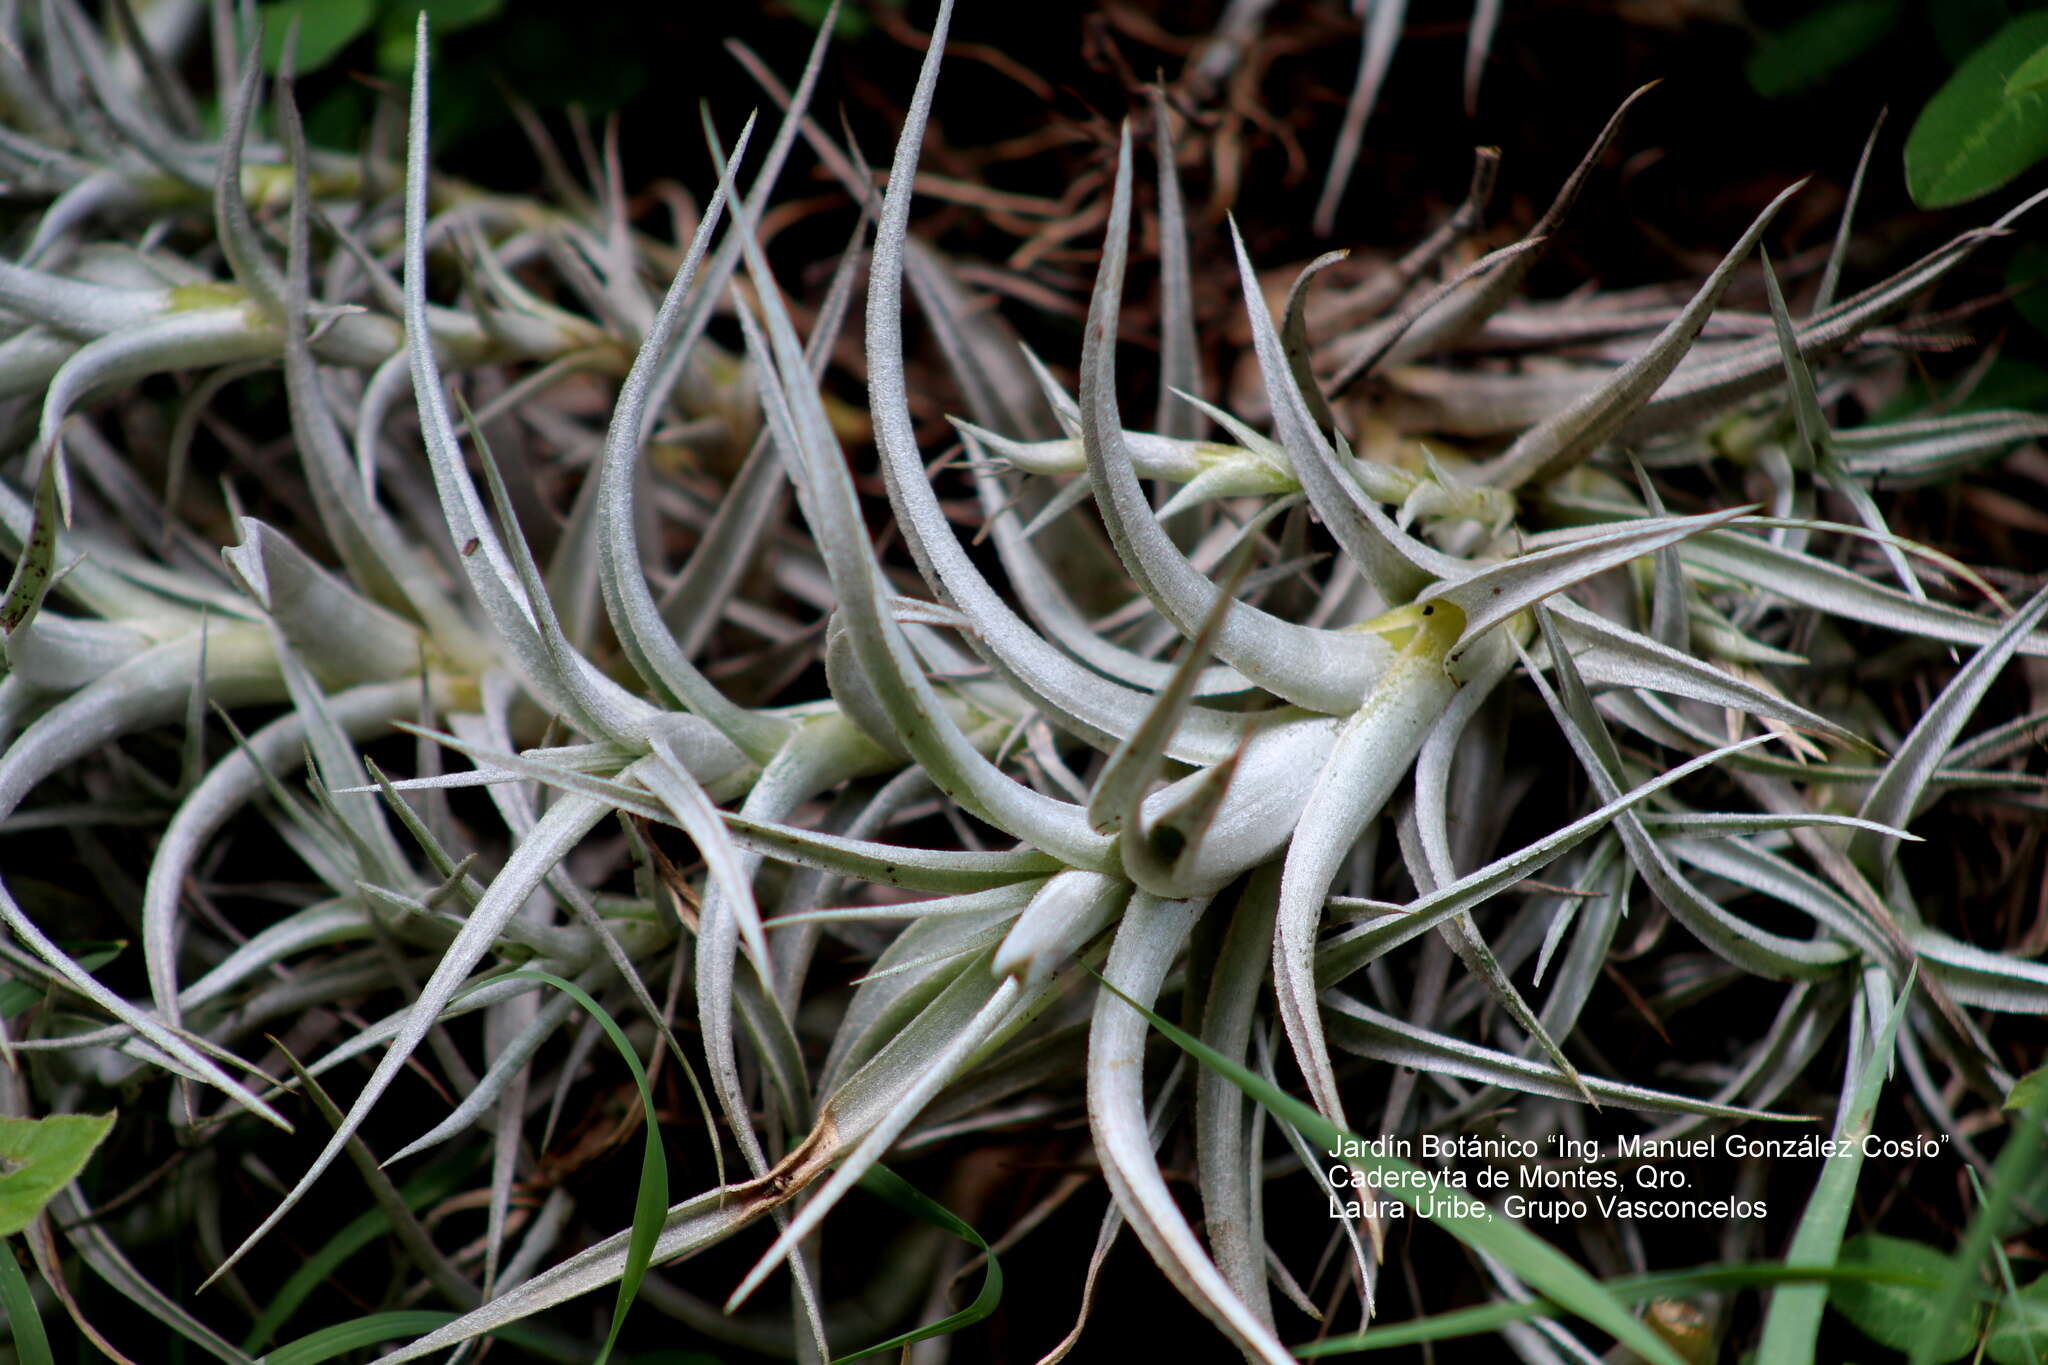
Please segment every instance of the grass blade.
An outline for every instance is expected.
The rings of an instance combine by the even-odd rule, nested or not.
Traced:
[[[860,1182],[862,1188],[898,1208],[965,1241],[984,1255],[986,1262],[982,1285],[975,1299],[965,1307],[938,1321],[833,1360],[832,1365],[846,1365],[922,1341],[956,1333],[991,1315],[1000,1303],[1004,1281],[996,1254],[975,1229],[884,1166],[872,1166]]]
[[[1574,1263],[1520,1225],[1484,1210],[1476,1214],[1437,1211],[1432,1203],[1426,1216],[1474,1250],[1494,1257],[1561,1308],[1584,1318],[1654,1365],[1686,1365],[1665,1342],[1628,1312],[1624,1303]],[[1346,1154],[1343,1159],[1365,1173],[1406,1174],[1420,1169],[1397,1159],[1370,1156],[1365,1140],[1328,1121],[1313,1108],[1212,1049],[1105,980],[1103,986],[1144,1017],[1152,1027],[1201,1064],[1224,1075],[1243,1092],[1328,1152]],[[1396,1179],[1387,1180],[1384,1193],[1414,1204],[1419,1199]]]
[[[4,1313],[10,1336],[21,1365],[55,1365],[50,1344],[27,1281],[11,1243],[0,1243],[0,1310]]]
[[[1834,1134],[1846,1144],[1828,1158],[1784,1258],[1788,1268],[1829,1267],[1835,1262],[1853,1203],[1863,1159],[1862,1138],[1871,1132],[1878,1099],[1892,1059],[1893,1044],[1914,984],[1910,974],[1843,1097]],[[1781,1289],[1771,1298],[1756,1359],[1759,1365],[1811,1365],[1827,1291],[1823,1287]],[[1879,969],[1872,968],[1866,977],[1877,978]]]

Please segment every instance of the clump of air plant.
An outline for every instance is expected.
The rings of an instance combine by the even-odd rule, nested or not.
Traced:
[[[1838,301],[1840,243],[1808,316],[1795,322],[1765,261],[1770,315],[1701,336],[1793,186],[1771,203],[1689,298],[1609,324],[1619,357],[1498,376],[1459,364],[1491,329],[1531,323],[1513,300],[1615,130],[1612,125],[1529,236],[1437,281],[1440,233],[1370,320],[1313,344],[1308,272],[1276,325],[1234,240],[1270,433],[1200,397],[1180,215],[1165,214],[1162,432],[1125,428],[1115,348],[1136,171],[1124,137],[1075,393],[959,304],[959,284],[909,234],[911,192],[952,11],[944,4],[875,217],[866,277],[868,416],[894,523],[927,595],[877,552],[822,376],[857,281],[851,249],[801,337],[756,236],[824,55],[823,37],[764,156],[743,129],[679,254],[636,239],[614,186],[591,219],[442,182],[429,166],[427,43],[420,43],[403,168],[312,153],[283,80],[260,142],[257,63],[245,58],[218,142],[176,118],[177,88],[59,0],[9,38],[47,77],[0,156],[51,200],[0,277],[18,452],[0,506],[15,573],[5,601],[0,816],[93,828],[99,812],[32,796],[139,794],[160,828],[135,905],[146,991],[115,989],[51,919],[0,888],[7,971],[47,992],[5,1093],[12,1114],[76,1110],[136,1094],[193,1145],[319,1113],[332,1135],[252,1226],[202,1220],[198,1246],[219,1298],[173,1303],[141,1278],[75,1186],[54,1197],[56,1236],[174,1330],[210,1349],[247,1302],[245,1353],[306,1327],[250,1256],[320,1182],[366,1181],[408,1268],[355,1338],[415,1360],[617,1282],[607,1353],[635,1296],[712,1336],[786,1356],[828,1358],[896,1331],[952,1272],[922,1241],[888,1258],[852,1305],[820,1297],[833,1211],[860,1184],[953,1234],[974,1234],[887,1169],[892,1153],[965,1151],[986,1127],[1085,1115],[1112,1204],[1101,1246],[1127,1221],[1171,1283],[1248,1357],[1278,1363],[1310,1302],[1266,1231],[1267,1184],[1314,1189],[1346,1135],[1634,1131],[1660,1139],[1833,1112],[1838,1130],[1868,1130],[1889,1057],[1937,1122],[1995,1111],[2013,1080],[1999,1020],[2048,1011],[2048,968],[1929,909],[1897,857],[1921,808],[1950,788],[2039,789],[2011,763],[2039,716],[1970,727],[2011,657],[2048,655],[2048,590],[2013,605],[1978,572],[1892,533],[1875,480],[1953,479],[2044,431],[2033,415],[1998,411],[1833,429],[1827,366],[2024,211]],[[152,373],[192,374],[167,472],[228,384],[282,367],[301,527],[240,516],[217,559],[180,480],[160,499],[98,422]],[[1610,1071],[1585,1012],[1628,916],[1661,923],[1673,992],[1778,982],[1779,1004],[1666,1084]],[[1524,1359],[1587,1358],[1567,1314],[1655,1362],[1674,1347],[1574,1259],[1510,1220],[1436,1214],[1504,1302],[1543,1295],[1559,1320],[1504,1329]],[[591,1050],[606,1032],[630,1057],[649,1130],[632,1225],[606,1224],[542,1177],[568,1096],[609,1063]],[[956,424],[1003,582],[985,575],[942,505],[910,415],[903,290],[907,279],[971,407]],[[1959,660],[1909,728],[1808,679],[1807,658],[1861,627]],[[208,858],[229,831],[297,868],[243,933],[210,904]],[[1088,503],[1109,537],[1124,604],[1092,620],[1042,544]],[[442,1147],[475,1159],[431,1168],[486,1209],[482,1236],[455,1247],[380,1166]],[[672,1204],[650,1073],[674,1065],[703,1113],[691,1196]],[[1361,379],[1438,404],[1443,438],[1393,450],[1342,392]],[[1800,1264],[1832,1264],[1861,1156],[1832,1161],[1793,1240]],[[397,1152],[370,1150],[408,1068],[432,1068],[452,1091],[446,1111]],[[1360,1325],[1380,1306],[1384,1226],[1372,1216],[1334,1222]],[[649,455],[712,434],[748,451],[722,490],[678,482]],[[537,488],[526,427],[578,450],[581,489],[558,526]],[[1812,1359],[1819,1301],[1787,1287],[1764,1319],[1773,1359]],[[1176,1092],[1189,1098],[1197,1208],[1175,1199],[1159,1155]],[[550,385],[591,373],[619,380],[601,433],[548,406]],[[766,1219],[774,1241],[737,1279],[679,1263]],[[707,651],[739,628],[767,641],[735,687]],[[1731,442],[1770,490],[1768,509],[1721,494]],[[415,775],[393,778],[363,751],[399,729],[417,736]],[[180,756],[168,780],[111,747],[160,735]],[[786,1266],[788,1313],[720,1316],[743,1303]],[[716,311],[737,318],[745,355],[716,353],[702,334]],[[320,1088],[359,1059],[371,1073],[345,1105]],[[193,209],[211,205],[209,247],[178,255]],[[1741,1224],[1723,1260],[1781,1254]],[[1198,1065],[1144,1065],[1163,1029]],[[650,258],[680,256],[659,299],[643,284]],[[887,1344],[954,1331],[993,1306],[975,1307]],[[1586,317],[1550,317],[1555,346],[1585,340]],[[1162,126],[1160,203],[1180,203]],[[1046,411],[1020,418],[1005,395],[1037,391]],[[787,692],[817,659],[826,693]],[[1301,1173],[1272,1180],[1276,1135]],[[1159,507],[1140,478],[1180,485]]]

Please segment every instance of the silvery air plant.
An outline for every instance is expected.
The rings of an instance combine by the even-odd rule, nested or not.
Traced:
[[[942,5],[883,193],[804,116],[823,37],[778,126],[719,145],[678,249],[629,229],[617,176],[555,206],[475,191],[430,167],[428,45],[420,42],[403,164],[307,150],[290,92],[217,34],[225,131],[213,141],[144,30],[53,1],[8,10],[6,177],[40,205],[0,275],[0,382],[9,398],[0,817],[7,819],[8,1113],[24,1118],[108,1109],[158,1130],[183,1179],[265,1198],[197,1201],[180,1283],[152,1284],[69,1171],[25,1236],[44,1280],[100,1278],[203,1354],[302,1362],[382,1343],[395,1363],[499,1333],[548,1360],[609,1354],[630,1304],[748,1350],[818,1361],[918,1340],[921,1361],[995,1306],[1000,1251],[889,1165],[969,1157],[985,1135],[1084,1122],[1109,1201],[1086,1284],[1126,1226],[1171,1283],[1247,1359],[1279,1363],[1312,1330],[1335,1352],[1385,1333],[1396,1251],[1383,1210],[1330,1219],[1321,1269],[1267,1213],[1320,1219],[1336,1151],[1442,1230],[1421,1231],[1504,1311],[1487,1325],[1523,1360],[1708,1360],[1726,1296],[1615,1279],[1648,1268],[1623,1219],[1544,1226],[1432,1199],[1372,1137],[1870,1132],[1881,1095],[1903,1091],[1941,1132],[1982,1133],[2015,1081],[2003,1030],[2048,1012],[2048,968],[2004,944],[1972,941],[1898,859],[1922,808],[1958,788],[2028,800],[2039,713],[1978,718],[2009,661],[2048,654],[2048,593],[1893,535],[1879,488],[1960,480],[2048,429],[2028,413],[1979,410],[1836,430],[1845,391],[1898,380],[1899,315],[2022,210],[1852,294],[1840,235],[1811,303],[1794,317],[1759,247],[1788,188],[1690,294],[1525,305],[1519,288],[1619,128],[1619,114],[1528,237],[1454,268],[1485,188],[1330,335],[1305,272],[1276,322],[1232,228],[1264,401],[1252,422],[1203,401],[1169,128],[1157,121],[1164,371],[1155,431],[1126,420],[1116,372],[1136,160],[1125,133],[1073,391],[975,310],[945,259],[910,236],[911,192],[952,11]],[[1610,1073],[1581,1013],[1623,947],[1674,1007],[1761,982],[1774,1007],[1723,1021],[1729,1045],[1644,1081]],[[296,1205],[322,1185],[368,1190],[397,1270],[385,1301],[316,1339],[300,1307],[337,1260],[286,1280],[262,1267]],[[796,138],[809,134],[866,211],[803,335],[754,233]],[[26,831],[64,829],[88,851],[132,836],[151,828],[146,878],[106,880],[132,945],[82,945],[51,890],[24,882]],[[547,1177],[573,1089],[635,1078],[613,1140],[646,1125],[629,1226]],[[1714,1222],[1701,1260],[1834,1264],[1864,1157],[1848,1143],[1788,1219]],[[856,492],[862,425],[822,378],[864,267],[868,424],[905,566]],[[952,450],[919,442],[907,396],[904,283],[969,403]],[[208,497],[182,471],[202,428],[255,468],[290,532]],[[1832,661],[1859,649],[1935,669],[1924,709],[1901,729]],[[1812,1360],[1828,1287],[1806,1279],[1767,1292],[1761,1359]],[[291,440],[264,448],[211,409],[249,375],[282,371]],[[1358,382],[1436,414],[1421,445],[1329,401]],[[263,1124],[312,1126],[311,1164],[221,1169]],[[733,450],[720,484],[655,458],[688,443]],[[1082,1338],[1089,1299],[1075,1282],[1009,1289],[1083,1308],[1052,1361]],[[601,430],[552,394],[617,381]],[[181,374],[169,413],[138,427],[139,383]],[[939,487],[979,498],[981,556],[955,527]],[[482,1230],[454,1239],[428,1208],[468,1192]],[[1767,314],[1715,309],[1739,272],[1767,286]],[[750,1269],[691,1257],[758,1223]],[[445,1105],[390,1107],[404,1072],[434,1075]],[[1559,362],[1474,369],[1503,336]],[[872,1194],[911,1215],[884,1246]],[[236,881],[266,918],[221,914]],[[541,474],[581,489],[558,518]],[[727,353],[704,335],[716,315],[745,340]]]

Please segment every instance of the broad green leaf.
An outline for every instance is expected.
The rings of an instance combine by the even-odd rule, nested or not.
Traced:
[[[2025,1110],[2035,1105],[2048,1095],[2048,1067],[2029,1072],[2014,1083],[2002,1108],[2008,1111]]]
[[[1915,202],[1925,208],[1945,208],[1983,196],[2010,182],[2048,155],[2048,90],[2037,88],[2015,95],[2008,93],[2008,81],[2048,44],[2048,13],[2035,13],[2013,20],[1970,56],[1922,110],[1906,142],[1905,160],[1908,188]]]
[[[1899,0],[1834,0],[1766,38],[1747,63],[1748,78],[1756,92],[1769,100],[1797,93],[1822,84],[1842,69],[1866,55],[1896,28],[1904,9]]]
[[[292,65],[298,73],[313,73],[325,67],[372,24],[377,14],[372,0],[272,0],[260,7],[259,14],[263,29],[262,62],[264,70],[272,75],[282,70],[286,44],[296,20],[296,45]]]
[[[420,15],[425,14],[435,45],[446,35],[497,17],[504,7],[504,0],[400,0],[396,3],[386,0],[377,23],[376,66],[386,76],[402,77],[412,69],[416,28]]]
[[[2005,95],[2009,99],[2033,93],[2048,86],[2048,44],[2038,49],[2008,77],[2005,88]]]
[[[2008,1298],[1999,1307],[1986,1343],[1986,1356],[1998,1365],[2037,1365],[2048,1360],[2048,1276],[2043,1276]]]
[[[872,26],[872,22],[857,3],[840,4],[834,25],[835,31],[841,38],[852,40],[863,36]],[[823,25],[832,10],[831,0],[787,0],[787,10],[814,27]]]
[[[1875,1233],[1863,1233],[1843,1243],[1837,1266],[1862,1266],[1897,1272],[1927,1282],[1922,1286],[1870,1281],[1847,1281],[1835,1284],[1829,1290],[1829,1302],[1871,1340],[1900,1351],[1909,1350],[1933,1311],[1935,1291],[1949,1271],[1949,1258],[1936,1248],[1917,1241]],[[1976,1337],[1976,1314],[1943,1318],[1933,1360],[1946,1363],[1967,1354]]]
[[[401,23],[410,31],[419,13],[425,13],[434,32],[444,34],[472,26],[497,16],[503,10],[505,0],[410,0],[387,7],[387,20]]]
[[[2002,354],[1986,366],[1980,379],[1963,387],[1960,396],[1938,392],[1930,385],[1916,383],[1904,387],[1872,415],[1873,423],[1891,423],[1929,413],[1970,414],[1997,408],[2036,410],[2048,399],[2048,367]],[[2011,285],[2038,279],[2048,280],[2048,260],[2039,268],[2019,279],[2008,279]],[[2015,261],[2024,253],[2015,252]]]
[[[111,1112],[101,1115],[54,1114],[40,1119],[0,1118],[0,1158],[12,1167],[0,1178],[0,1236],[17,1234],[33,1220],[46,1203],[77,1176],[111,1129],[116,1115]]]

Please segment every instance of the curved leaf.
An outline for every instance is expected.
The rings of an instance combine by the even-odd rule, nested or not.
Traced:
[[[1988,194],[2013,180],[2048,155],[2048,90],[2024,85],[2014,94],[2008,85],[2048,43],[2048,14],[2036,13],[2013,20],[1969,57],[1925,106],[1908,137],[1904,153],[1908,188],[1915,202],[1926,208],[1950,207]]]

